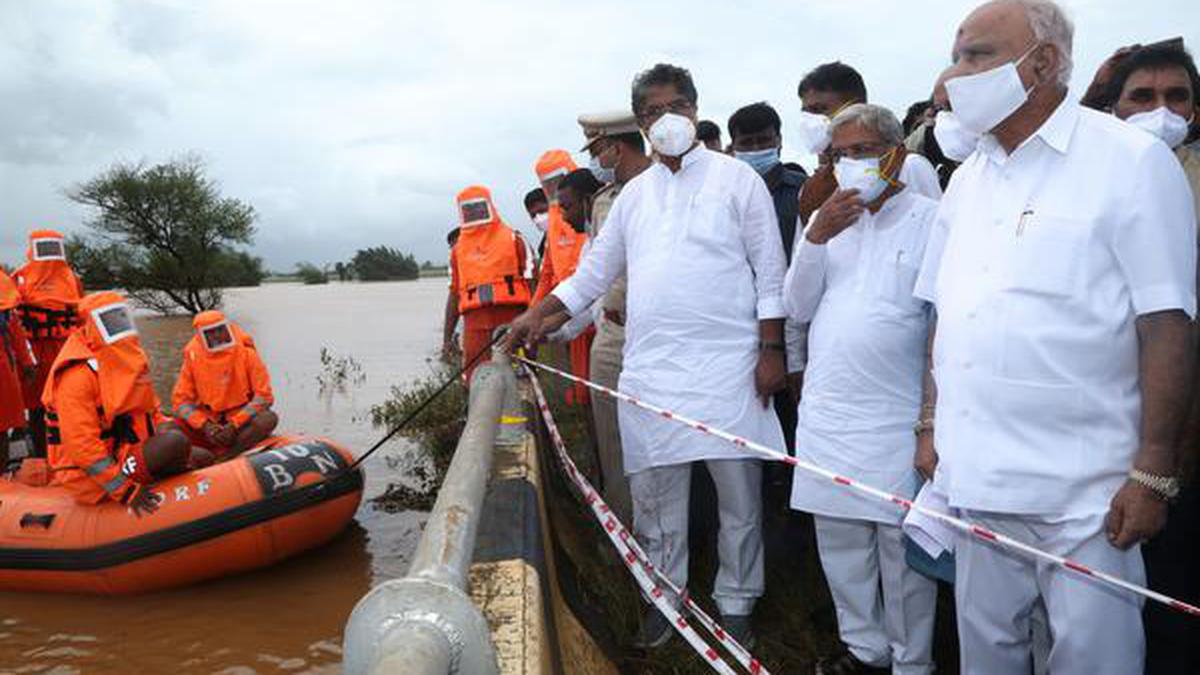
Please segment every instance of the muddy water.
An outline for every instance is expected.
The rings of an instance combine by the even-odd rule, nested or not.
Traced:
[[[258,673],[339,673],[341,631],[354,602],[374,583],[403,573],[421,532],[422,515],[377,513],[364,503],[356,516],[356,524],[326,547],[266,570],[183,589],[142,596],[108,598],[0,593],[0,673],[221,673],[227,675]],[[282,430],[326,435],[359,452],[370,446],[380,433],[369,425],[369,407],[385,398],[390,387],[429,372],[426,359],[440,342],[440,319],[446,291],[445,279],[429,279],[416,282],[311,286],[280,284],[228,291],[225,311],[254,336],[272,375]],[[158,393],[168,401],[182,346],[190,336],[189,318],[144,318],[139,321],[143,341],[155,367]],[[362,383],[347,382],[344,391],[322,390],[318,382],[322,346],[337,356],[351,356],[362,365],[366,378]],[[398,441],[367,460],[366,499],[400,478],[388,461],[410,450]]]

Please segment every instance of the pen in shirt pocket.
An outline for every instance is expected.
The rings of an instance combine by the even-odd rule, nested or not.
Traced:
[[[1016,236],[1019,237],[1023,235],[1027,222],[1027,218],[1034,213],[1032,209],[1026,209],[1021,214],[1018,221],[1016,229]]]

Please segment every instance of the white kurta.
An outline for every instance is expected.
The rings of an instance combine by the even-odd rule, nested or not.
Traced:
[[[773,409],[763,407],[756,395],[754,374],[758,355],[759,321],[784,317],[781,295],[785,259],[773,203],[761,177],[745,163],[699,147],[686,154],[676,174],[658,162],[627,184],[616,200],[601,231],[573,276],[552,291],[574,315],[604,293],[622,271],[628,275],[626,340],[620,390],[774,448],[784,450],[782,432]],[[748,451],[621,403],[619,417],[626,472],[704,459],[748,458]]]
[[[912,429],[919,415],[929,320],[929,304],[912,296],[919,267],[937,210],[938,203],[907,188],[884,203],[877,213],[864,212],[856,222],[824,245],[817,245],[800,236],[785,281],[784,298],[789,317],[798,322],[810,322],[808,363],[798,416],[796,456],[881,489],[912,497],[918,480],[912,464],[916,441]],[[791,507],[820,515],[869,520],[898,526],[904,514],[896,507],[854,493],[798,469],[793,480]]]
[[[1129,125],[1069,101],[1062,104],[1034,135],[1008,155],[989,134],[956,172],[941,204],[915,293],[937,305],[938,322],[933,357],[938,394],[934,440],[941,460],[935,478],[952,507],[1015,514],[1055,514],[1080,518],[1105,513],[1114,494],[1125,481],[1138,446],[1141,408],[1136,316],[1165,310],[1195,311],[1196,222],[1189,188],[1179,162],[1163,143]]]

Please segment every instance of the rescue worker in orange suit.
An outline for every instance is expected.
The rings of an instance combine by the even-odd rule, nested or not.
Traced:
[[[38,457],[46,457],[46,427],[41,399],[48,373],[59,351],[76,324],[74,305],[83,296],[83,285],[67,263],[63,236],[54,230],[36,230],[30,233],[25,265],[17,270],[14,277],[21,295],[18,311],[37,363],[36,376],[23,387],[25,406],[29,413],[29,432],[33,444],[32,455]]]
[[[450,254],[450,289],[447,300],[444,321],[443,360],[450,361],[454,353],[454,329],[459,316],[463,318],[462,343],[462,363],[472,365],[464,374],[468,382],[476,364],[491,358],[490,345],[495,329],[508,323],[528,307],[531,296],[528,280],[532,273],[532,265],[526,244],[518,233],[503,222],[496,210],[489,190],[481,186],[471,186],[461,191],[456,198],[459,215],[459,235]],[[485,352],[476,363],[471,363],[480,352]]]
[[[578,265],[583,247],[588,238],[586,231],[577,231],[564,220],[562,210],[557,198],[557,187],[564,177],[578,168],[565,150],[549,150],[540,157],[535,166],[537,176],[550,203],[546,239],[546,245],[533,304],[538,302],[553,290],[558,284],[571,276]],[[589,327],[569,343],[571,369],[573,374],[586,380],[589,376],[590,349],[595,333],[594,325]],[[589,405],[588,390],[584,385],[576,383],[567,392],[567,402],[579,405]]]
[[[71,334],[51,367],[43,399],[46,411],[51,483],[67,488],[79,503],[92,505],[111,500],[127,504],[136,516],[157,510],[157,500],[147,488],[163,477],[212,463],[212,454],[192,446],[171,419],[162,414],[151,380],[149,365],[125,297],[113,292],[88,294],[78,304],[79,329]]]
[[[16,311],[21,296],[15,282],[4,269],[0,266],[0,474],[5,470],[9,457],[8,431],[25,425],[25,407],[22,392],[22,380],[31,381],[36,375],[36,362]]]
[[[175,417],[193,444],[211,450],[219,458],[231,457],[246,451],[270,436],[278,423],[278,416],[271,410],[274,400],[268,371],[259,354],[252,338],[219,311],[209,310],[197,314],[193,320],[195,334],[184,348],[182,364],[172,395],[172,406]]]

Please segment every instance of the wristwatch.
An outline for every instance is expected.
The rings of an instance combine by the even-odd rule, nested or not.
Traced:
[[[913,427],[914,434],[919,437],[923,433],[927,431],[933,431],[934,427],[934,421],[931,417],[930,418],[922,419],[915,423]]]
[[[1149,489],[1164,501],[1171,502],[1178,498],[1181,491],[1180,481],[1177,477],[1169,476],[1161,476],[1141,471],[1133,468],[1129,473],[1129,478]]]
[[[763,351],[767,350],[783,352],[786,352],[786,344],[781,342],[776,342],[760,341],[759,345],[759,349]]]

